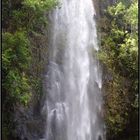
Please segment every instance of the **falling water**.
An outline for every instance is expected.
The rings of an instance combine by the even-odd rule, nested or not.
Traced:
[[[50,21],[49,42],[49,63],[47,67],[47,73],[45,74],[44,91],[46,95],[46,99],[42,111],[44,113],[46,113],[46,126],[45,133],[43,140],[104,140],[103,132],[102,111],[101,109],[102,105],[101,87],[102,87],[101,73],[98,62],[96,58],[96,54],[99,49],[98,46],[95,20],[94,18],[96,14],[92,0],[60,0],[60,6],[55,9],[50,15]]]

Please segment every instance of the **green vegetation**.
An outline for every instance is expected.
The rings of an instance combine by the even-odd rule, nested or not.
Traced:
[[[38,57],[40,49],[38,44],[32,43],[34,39],[41,38],[43,35],[42,29],[46,28],[47,22],[47,16],[44,14],[52,9],[58,4],[56,0],[41,0],[43,1],[37,0],[3,0],[2,3],[2,61],[2,99],[3,103],[2,108],[3,113],[2,120],[2,138],[5,140],[12,140],[12,139],[16,140],[16,137],[14,133],[15,124],[14,123],[14,114],[16,106],[23,105],[27,107],[30,101],[34,90],[37,95],[40,91],[40,78],[37,73],[41,73],[41,69],[35,70],[32,68],[33,66],[38,68],[42,64],[41,60],[33,58]]]
[[[104,86],[103,86],[105,91],[104,95],[105,103],[105,118],[107,129],[107,138],[110,139],[123,139],[123,138],[127,139],[132,138],[133,140],[137,140],[134,137],[138,136],[138,32],[137,28],[138,20],[138,1],[135,0],[131,3],[127,3],[119,1],[114,5],[108,7],[101,18],[99,22],[101,23],[99,27],[101,31],[101,49],[99,54],[99,58],[103,65],[105,72],[112,78],[108,79],[105,79]]]
[[[40,73],[41,73],[43,64],[41,54],[44,51],[41,42],[46,41],[46,39],[43,33],[43,29],[47,27],[48,24],[47,19],[47,13],[51,10],[58,4],[57,0],[2,0],[2,103],[2,140],[16,140],[14,116],[15,108],[21,105],[27,108],[33,95],[37,98],[39,98],[41,90]],[[118,0],[116,4],[108,7],[106,11],[102,12],[99,23],[99,27],[101,34],[101,49],[99,53],[99,58],[103,66],[105,74],[110,76],[111,78],[105,79],[103,87],[105,104],[105,120],[107,128],[107,139],[115,140],[121,140],[125,139],[129,140],[137,140],[138,134],[138,25],[138,1],[134,0],[132,2],[124,0]],[[102,0],[102,5],[106,5],[109,1]]]
[[[24,32],[16,32],[13,34],[7,32],[3,34],[3,40],[2,55],[3,65],[2,69],[3,75],[3,89],[5,89],[5,93],[13,103],[20,102],[24,102],[22,103],[26,104],[28,99],[29,99],[30,93],[30,84],[27,73],[29,68],[30,60],[30,50],[28,49],[29,47],[29,42]]]

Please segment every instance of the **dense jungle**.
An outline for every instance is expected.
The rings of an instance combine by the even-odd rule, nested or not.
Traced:
[[[46,115],[42,115],[41,108],[43,108],[45,98],[43,85],[44,83],[44,74],[48,68],[50,48],[49,47],[50,36],[47,32],[51,29],[51,24],[49,14],[57,8],[61,10],[61,2],[58,0],[2,0],[2,95],[2,140],[41,140],[41,137],[44,135],[46,127],[43,122],[47,122]],[[99,50],[96,52],[92,52],[98,59],[102,72],[102,86],[101,91],[103,108],[101,112],[105,126],[105,134],[106,140],[138,140],[138,131],[139,133],[138,120],[139,113],[138,96],[138,0],[93,0],[96,14],[93,18],[95,19],[96,25]],[[49,140],[64,140],[58,136],[52,139],[46,139]],[[75,26],[79,24],[80,27],[82,21],[77,21]],[[63,51],[60,51],[61,53],[59,57],[63,56]],[[84,60],[80,65],[85,65]],[[70,23],[76,19],[70,19]],[[85,114],[84,107],[83,108],[83,114]],[[89,140],[87,138],[79,140]],[[79,55],[75,56],[77,60]],[[58,30],[54,30],[54,34]],[[105,140],[99,138],[98,140]],[[80,33],[79,36],[83,36]],[[42,140],[46,140],[43,137]]]

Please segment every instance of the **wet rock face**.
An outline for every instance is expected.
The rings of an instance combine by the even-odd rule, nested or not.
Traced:
[[[107,6],[112,5],[118,0],[106,0],[108,1],[100,0],[93,0],[95,9],[96,11],[96,15],[98,18],[104,14],[104,8],[105,10]]]
[[[15,117],[15,135],[17,140],[37,140],[41,138],[42,138],[42,137],[44,133],[44,121],[41,115],[39,114],[41,113],[36,114],[33,112],[37,112],[37,110],[34,111],[33,108],[29,107],[31,108],[25,109],[24,107],[20,106],[21,107],[17,107],[16,112],[14,115]],[[39,112],[39,109],[38,111]]]
[[[43,121],[38,119],[36,120],[31,120],[27,122],[26,123],[27,130],[30,130],[28,132],[30,135],[30,137],[35,139],[36,138],[40,138],[43,134],[44,127],[43,126]]]
[[[96,16],[98,17],[100,15],[99,11],[100,13],[99,6],[99,2],[100,4],[99,0],[93,0],[94,4],[94,7],[96,11]]]

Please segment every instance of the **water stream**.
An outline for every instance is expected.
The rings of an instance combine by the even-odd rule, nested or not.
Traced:
[[[94,4],[92,0],[60,0],[60,6],[55,9],[50,15],[49,46],[49,63],[47,67],[47,73],[43,76],[45,77],[44,88],[44,92],[46,95],[44,105],[41,111],[46,114],[46,123],[45,134],[43,140],[104,140],[103,130],[102,109],[102,97],[101,92],[102,84],[101,73],[99,63],[96,58],[96,54],[99,49],[98,44],[96,27],[95,18],[96,13],[94,8]]]

